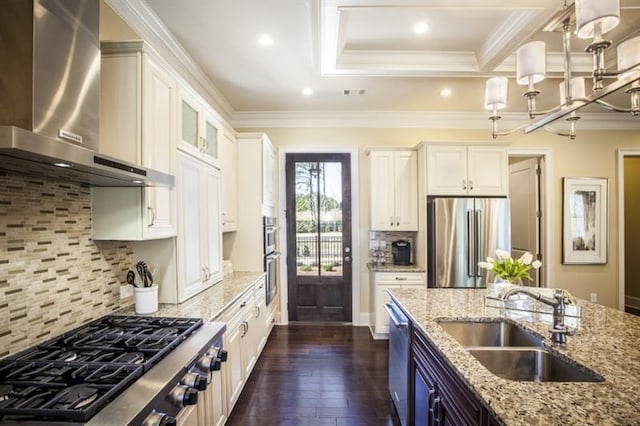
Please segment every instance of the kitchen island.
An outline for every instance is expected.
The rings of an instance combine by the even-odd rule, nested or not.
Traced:
[[[464,385],[486,409],[492,418],[490,423],[513,425],[531,424],[558,425],[640,425],[640,411],[637,407],[640,394],[640,352],[637,347],[640,340],[640,318],[614,309],[580,300],[582,315],[576,335],[569,337],[565,347],[553,346],[550,350],[558,352],[604,377],[605,381],[601,383],[565,382],[527,382],[502,379],[489,371],[437,323],[442,319],[454,320],[509,319],[545,338],[544,345],[549,348],[548,332],[552,315],[488,307],[484,303],[485,289],[399,289],[390,291],[391,296],[409,317],[415,329],[422,334],[455,375],[455,379]]]

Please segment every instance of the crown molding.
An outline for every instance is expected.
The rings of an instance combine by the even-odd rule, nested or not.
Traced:
[[[206,99],[217,112],[227,119],[232,115],[234,110],[232,106],[206,75],[184,48],[157,16],[144,0],[104,0],[107,4],[117,14],[168,63],[175,69],[188,84],[194,86],[201,95],[205,95]]]
[[[490,130],[490,124],[487,113],[481,112],[433,112],[411,111],[253,111],[251,112],[235,112],[230,121],[231,125],[237,129],[296,128],[417,128],[440,129],[485,129]],[[640,129],[637,118],[626,114],[606,113],[581,113],[582,119],[577,123],[578,131],[589,130],[636,130]],[[530,123],[526,113],[503,113],[499,124],[501,129],[509,129]],[[551,127],[563,128],[561,124],[555,124]]]

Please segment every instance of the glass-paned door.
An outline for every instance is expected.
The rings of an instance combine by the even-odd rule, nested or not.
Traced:
[[[289,321],[351,321],[351,211],[349,154],[288,154],[286,163],[287,201]]]

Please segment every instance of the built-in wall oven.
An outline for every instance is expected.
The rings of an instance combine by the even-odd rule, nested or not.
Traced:
[[[277,293],[278,281],[278,265],[280,254],[277,250],[277,218],[273,217],[264,216],[263,221],[264,237],[263,235],[264,247],[264,268],[266,275],[266,304],[269,305]]]

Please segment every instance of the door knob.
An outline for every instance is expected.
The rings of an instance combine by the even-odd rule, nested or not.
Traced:
[[[345,262],[350,262],[351,260],[350,256],[345,256],[344,259]]]

